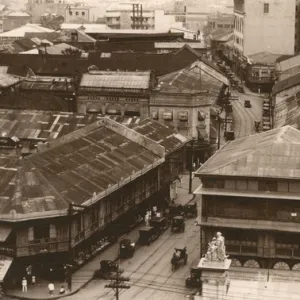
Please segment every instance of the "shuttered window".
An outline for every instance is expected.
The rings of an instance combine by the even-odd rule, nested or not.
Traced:
[[[179,121],[183,121],[184,122],[188,121],[188,111],[181,111],[178,113],[178,117]]]
[[[56,225],[52,224],[50,224],[50,238],[56,238],[57,236],[57,232]]]
[[[34,228],[32,227],[31,226],[28,230],[28,241],[33,241],[34,239]]]
[[[163,115],[163,119],[168,121],[172,121],[173,119],[173,112],[164,112]]]

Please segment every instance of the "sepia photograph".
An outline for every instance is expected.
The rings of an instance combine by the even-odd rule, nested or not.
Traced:
[[[300,131],[300,0],[0,0],[0,300],[282,300],[300,300],[300,202]]]

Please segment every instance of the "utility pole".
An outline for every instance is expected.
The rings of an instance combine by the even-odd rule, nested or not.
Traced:
[[[130,278],[121,276],[119,275],[124,271],[119,269],[119,263],[118,266],[115,276],[109,276],[111,277],[107,278],[111,280],[111,283],[107,285],[105,285],[105,288],[109,288],[114,290],[115,292],[116,300],[119,300],[119,294],[121,289],[128,289],[131,287],[128,285],[123,283],[123,282],[128,281],[130,281]]]
[[[190,167],[189,182],[189,194],[192,194],[192,178],[193,168],[194,152],[194,140],[195,142],[194,137],[191,141],[191,156]]]

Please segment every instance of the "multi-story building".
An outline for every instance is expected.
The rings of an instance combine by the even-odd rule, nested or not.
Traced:
[[[43,14],[48,13],[54,13],[58,15],[64,16],[65,14],[65,10],[68,5],[66,0],[27,0],[26,9],[28,13],[29,13],[31,17],[31,21],[34,23],[40,23],[40,19]]]
[[[79,86],[77,100],[77,109],[79,113],[94,113],[106,115],[113,115],[147,117],[149,116],[149,103],[150,93],[155,83],[154,75],[152,71],[135,72],[113,71],[91,71],[88,73],[83,74]]]
[[[79,24],[85,23],[89,23],[90,21],[91,15],[90,17],[91,11],[91,7],[83,3],[77,3],[79,4],[71,5],[67,6],[64,14],[65,20],[63,20],[67,23],[81,23]]]
[[[111,28],[116,29],[155,29],[155,10],[144,10],[141,4],[119,4],[118,6],[114,5],[107,9],[105,15],[106,21],[106,25]]]
[[[213,31],[217,29],[227,29],[229,30],[234,28],[234,15],[232,14],[222,14],[218,12],[217,14],[212,14],[207,17],[207,29],[209,32]]]
[[[150,103],[150,116],[153,120],[157,120],[172,127],[178,132],[183,135],[194,139],[196,142],[194,146],[195,154],[195,158],[203,162],[209,156],[211,149],[209,145],[215,144],[218,130],[216,122],[211,116],[214,112],[214,108],[218,108],[217,103],[223,96],[229,84],[227,78],[223,75],[210,64],[202,59],[202,61],[197,61],[185,68],[158,78],[158,84],[151,94]]]
[[[297,42],[298,36],[296,30],[296,14],[297,0],[292,0],[288,1],[282,0],[273,1],[267,0],[234,0],[234,18],[234,68],[237,74],[243,73],[247,63],[247,56],[262,52],[270,52],[278,54],[294,54],[297,50]]]
[[[31,17],[28,13],[20,11],[14,11],[10,12],[5,13],[2,18],[3,27],[3,31],[8,31],[22,26],[30,22],[31,18]]]
[[[157,122],[146,120],[133,128],[129,128],[108,118],[102,118],[92,124],[39,146],[39,152],[21,160],[3,156],[0,161],[1,169],[0,194],[3,205],[0,214],[2,238],[0,247],[1,263],[14,261],[6,281],[13,280],[17,285],[26,273],[26,267],[31,265],[33,273],[38,280],[47,275],[46,271],[58,269],[69,263],[74,267],[92,254],[99,246],[98,241],[109,234],[104,230],[119,217],[131,216],[130,222],[143,213],[146,205],[156,205],[163,208],[170,196],[170,179],[176,178],[181,170],[183,153],[183,149],[188,140],[182,136],[178,136],[169,128]],[[81,209],[72,211],[74,204],[81,205]],[[148,126],[152,131],[145,130]]]
[[[201,253],[206,254],[207,244],[218,231],[222,232],[226,240],[226,251],[232,259],[232,265],[238,266],[249,267],[299,270],[300,264],[299,226],[300,216],[300,205],[299,201],[300,191],[300,175],[298,166],[300,146],[300,131],[290,126],[286,126],[281,128],[239,139],[226,144],[194,174],[201,179],[201,184],[194,193],[201,195],[201,210],[199,222],[201,233]]]

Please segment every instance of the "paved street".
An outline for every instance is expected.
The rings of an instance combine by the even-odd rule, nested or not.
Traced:
[[[246,90],[245,94],[239,92],[239,100],[235,101],[232,101],[233,107],[234,129],[236,138],[244,137],[255,133],[254,121],[261,121],[262,117],[263,96],[258,95],[253,93],[251,93]],[[250,108],[244,108],[244,100],[250,100],[252,107]]]

